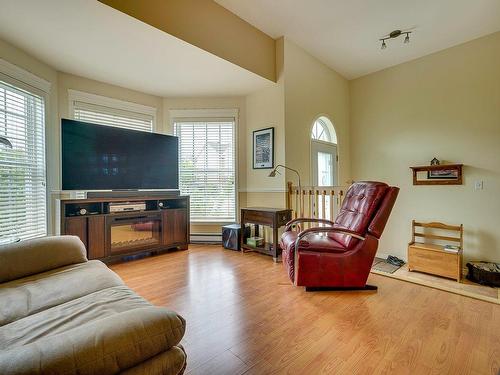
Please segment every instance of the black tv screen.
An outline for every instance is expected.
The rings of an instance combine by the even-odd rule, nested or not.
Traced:
[[[126,190],[149,189],[178,189],[178,137],[171,136],[99,125],[66,119],[62,119],[62,190]]]

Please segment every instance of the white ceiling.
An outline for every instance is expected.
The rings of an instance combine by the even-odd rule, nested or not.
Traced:
[[[94,0],[0,0],[0,38],[22,49],[60,71],[78,75],[104,82],[160,96],[211,96],[244,95],[271,84],[271,82],[257,75],[141,22]]]
[[[274,38],[285,36],[317,58],[347,78],[351,79],[435,52],[500,30],[500,0],[295,0],[215,0],[220,4],[240,17]],[[403,29],[415,27],[410,44],[404,45],[402,37],[387,42],[387,49],[381,51],[378,39],[396,29]]]

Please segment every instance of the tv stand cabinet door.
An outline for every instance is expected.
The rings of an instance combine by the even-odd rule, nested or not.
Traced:
[[[88,248],[87,237],[87,217],[70,217],[65,219],[64,228],[64,232],[63,234],[67,235],[71,235],[78,236],[84,244],[86,249]]]
[[[178,209],[167,209],[162,212],[163,232],[162,236],[163,244],[167,246],[172,245],[180,245],[187,244],[188,223],[187,210],[184,208],[180,208]]]
[[[106,229],[104,216],[97,216],[93,217],[88,217],[88,259],[100,259],[105,257],[105,229]]]

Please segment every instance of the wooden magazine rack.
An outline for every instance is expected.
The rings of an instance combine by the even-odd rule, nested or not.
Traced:
[[[408,246],[408,267],[409,271],[418,271],[454,279],[459,283],[462,275],[463,232],[463,225],[455,226],[436,222],[426,223],[422,223],[412,220],[412,240]],[[445,246],[433,243],[437,241],[448,243],[450,242],[459,246],[458,252],[453,252],[445,251]],[[439,235],[432,233],[425,233],[426,229],[452,232],[457,236],[451,236]],[[422,228],[424,231],[418,231],[417,228]],[[417,238],[423,240],[417,242]]]

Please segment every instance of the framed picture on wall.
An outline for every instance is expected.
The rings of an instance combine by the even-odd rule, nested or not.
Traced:
[[[253,169],[270,169],[274,167],[274,126],[269,128],[253,131]]]

